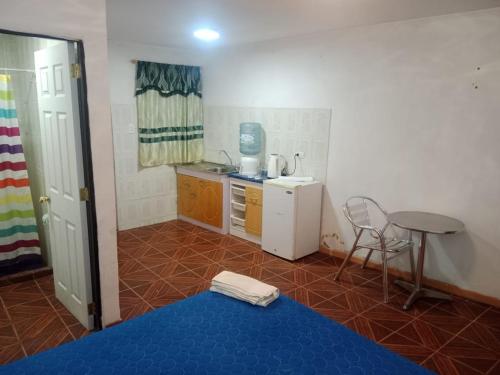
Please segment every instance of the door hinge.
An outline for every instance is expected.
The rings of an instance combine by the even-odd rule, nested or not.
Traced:
[[[81,68],[80,64],[76,63],[72,64],[71,65],[71,74],[72,78],[78,79],[81,78]]]
[[[84,188],[80,188],[79,192],[80,194],[80,201],[88,201],[90,200],[90,196],[89,189],[87,187],[82,187]]]
[[[87,304],[88,312],[88,314],[91,315],[95,314],[96,306],[94,302]]]

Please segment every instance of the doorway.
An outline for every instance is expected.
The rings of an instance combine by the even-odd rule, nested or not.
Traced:
[[[0,30],[0,342],[2,346],[0,362],[10,361],[22,355],[30,355],[79,337],[95,329],[100,329],[100,298],[98,278],[97,245],[91,159],[87,110],[83,46],[81,42]]]

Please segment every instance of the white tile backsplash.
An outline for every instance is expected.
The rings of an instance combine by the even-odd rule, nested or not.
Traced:
[[[331,111],[330,109],[274,108],[231,107],[219,106],[205,106],[205,159],[217,162],[225,162],[224,157],[217,150],[224,149],[229,152],[234,161],[238,164],[240,159],[239,146],[239,123],[248,121],[261,123],[264,131],[265,157],[271,153],[280,153],[287,159],[290,169],[293,169],[293,152],[303,151],[305,155],[304,160],[298,160],[295,176],[312,176],[325,183],[327,166]]]

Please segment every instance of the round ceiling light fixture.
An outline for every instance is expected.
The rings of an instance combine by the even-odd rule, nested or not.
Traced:
[[[202,28],[204,29],[199,29],[194,31],[193,33],[194,37],[195,37],[201,40],[210,42],[219,39],[220,35],[217,31],[213,30],[214,29]]]

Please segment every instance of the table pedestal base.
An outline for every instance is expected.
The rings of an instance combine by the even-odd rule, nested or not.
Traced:
[[[450,295],[437,291],[425,288],[421,288],[417,289],[415,284],[405,281],[401,280],[395,280],[394,283],[399,286],[411,292],[411,294],[403,306],[403,310],[407,310],[411,307],[414,302],[420,298],[432,298],[446,300],[451,301],[452,297]]]

